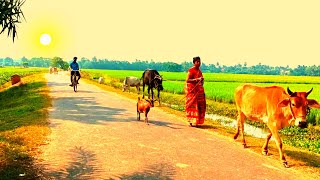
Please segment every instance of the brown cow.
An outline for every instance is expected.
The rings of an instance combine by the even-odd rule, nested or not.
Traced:
[[[18,75],[16,74],[11,76],[11,81],[12,85],[16,84],[20,82],[21,82],[21,77]]]
[[[260,87],[253,85],[245,84],[236,88],[235,93],[235,101],[238,113],[238,117],[237,119],[238,123],[236,132],[234,136],[234,140],[238,137],[240,127],[244,147],[247,147],[244,136],[244,122],[246,118],[266,123],[269,129],[269,133],[262,148],[262,154],[267,155],[268,153],[268,144],[271,137],[273,135],[275,139],[276,145],[279,151],[280,159],[285,167],[289,167],[282,151],[282,142],[277,131],[292,124],[303,128],[307,126],[306,116],[309,110],[309,107],[316,108],[320,108],[319,103],[315,100],[307,99],[307,96],[311,93],[312,89],[307,92],[291,92],[289,88],[287,88],[288,95],[282,87],[275,86],[267,87]]]
[[[58,74],[58,68],[56,67],[53,68],[53,73],[56,74]]]

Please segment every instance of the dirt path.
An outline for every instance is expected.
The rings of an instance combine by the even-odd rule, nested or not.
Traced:
[[[57,179],[126,179],[141,178],[158,179],[260,179],[313,179],[307,175],[303,175],[292,168],[286,169],[277,161],[242,148],[241,144],[235,142],[230,138],[223,137],[200,129],[188,127],[183,118],[168,114],[156,107],[152,109],[149,115],[150,125],[146,125],[143,121],[136,121],[136,101],[119,96],[117,94],[104,91],[93,85],[80,81],[78,88],[79,92],[74,93],[69,85],[69,76],[47,74],[47,78],[53,100],[53,105],[49,115],[52,132],[49,136],[49,144],[42,147],[43,154],[38,158],[39,164],[44,166],[46,174]]]

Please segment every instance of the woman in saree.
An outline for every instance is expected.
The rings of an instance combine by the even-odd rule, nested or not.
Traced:
[[[200,57],[195,57],[194,56],[193,61],[194,66],[189,69],[187,74],[185,90],[186,96],[186,108],[185,106],[187,119],[191,127],[195,125],[196,126],[199,124],[203,124],[204,122],[205,115],[206,109],[206,102],[204,90],[203,86],[204,80],[202,73],[200,69],[201,62]]]

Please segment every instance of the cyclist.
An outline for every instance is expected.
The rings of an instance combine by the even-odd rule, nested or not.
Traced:
[[[79,70],[80,70],[78,63],[75,61],[77,61],[77,57],[75,57],[74,56],[73,61],[70,65],[71,73],[71,79],[70,77],[71,81],[71,84],[68,86],[72,86],[72,77],[75,72],[77,74],[75,75],[79,77],[77,80],[77,84],[79,84],[79,82],[78,82],[81,77]]]

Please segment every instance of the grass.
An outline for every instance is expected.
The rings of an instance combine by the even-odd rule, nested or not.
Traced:
[[[292,146],[288,144],[285,144],[283,149],[287,160],[290,166],[293,166],[293,168],[307,173],[311,173],[317,175],[315,176],[320,176],[320,155],[309,151],[306,149],[297,148]],[[170,113],[175,114],[178,116],[183,117],[185,116],[184,107],[184,101],[185,103],[184,95],[180,94],[175,94],[167,92],[163,92],[161,95],[161,101],[163,105],[160,108]],[[131,89],[131,93],[126,92],[122,92],[120,87],[122,82],[115,78],[110,78],[110,77],[106,79],[106,84],[98,84],[96,80],[100,77],[97,74],[93,75],[89,73],[82,72],[84,78],[91,79],[86,81],[103,88],[104,90],[111,91],[129,98],[136,100],[137,98],[136,90],[133,88]],[[234,104],[217,102],[213,100],[209,99],[207,102],[207,112],[220,115],[229,117],[234,118],[236,117],[236,110]],[[232,139],[235,132],[235,129],[221,125],[219,122],[206,119],[204,124],[199,128],[202,130],[219,135],[221,135],[225,138]],[[261,154],[261,148],[265,140],[260,138],[253,137],[246,134],[246,140],[250,150],[256,153]],[[274,159],[279,160],[279,154],[274,141],[269,141],[269,152],[271,155],[265,158],[270,158]],[[240,137],[236,141],[241,147]],[[177,105],[173,107],[169,107],[172,105]],[[96,77],[94,79],[91,77]]]
[[[47,117],[48,115],[47,108],[51,106],[50,99],[48,95],[48,90],[45,79],[42,74],[36,74],[24,77],[22,80],[25,84],[18,86],[12,86],[5,84],[6,89],[1,89],[0,98],[2,102],[0,106],[0,179],[17,179],[22,175],[27,179],[35,179],[38,175],[38,169],[34,164],[34,156],[39,153],[38,146],[39,146],[45,143],[46,137],[50,130],[48,127]]]
[[[2,85],[9,81],[10,81],[12,75],[16,74],[20,76],[21,77],[23,77],[37,73],[46,72],[47,70],[47,68],[31,68],[13,67],[8,67],[4,68],[0,68],[0,88],[3,88]]]

